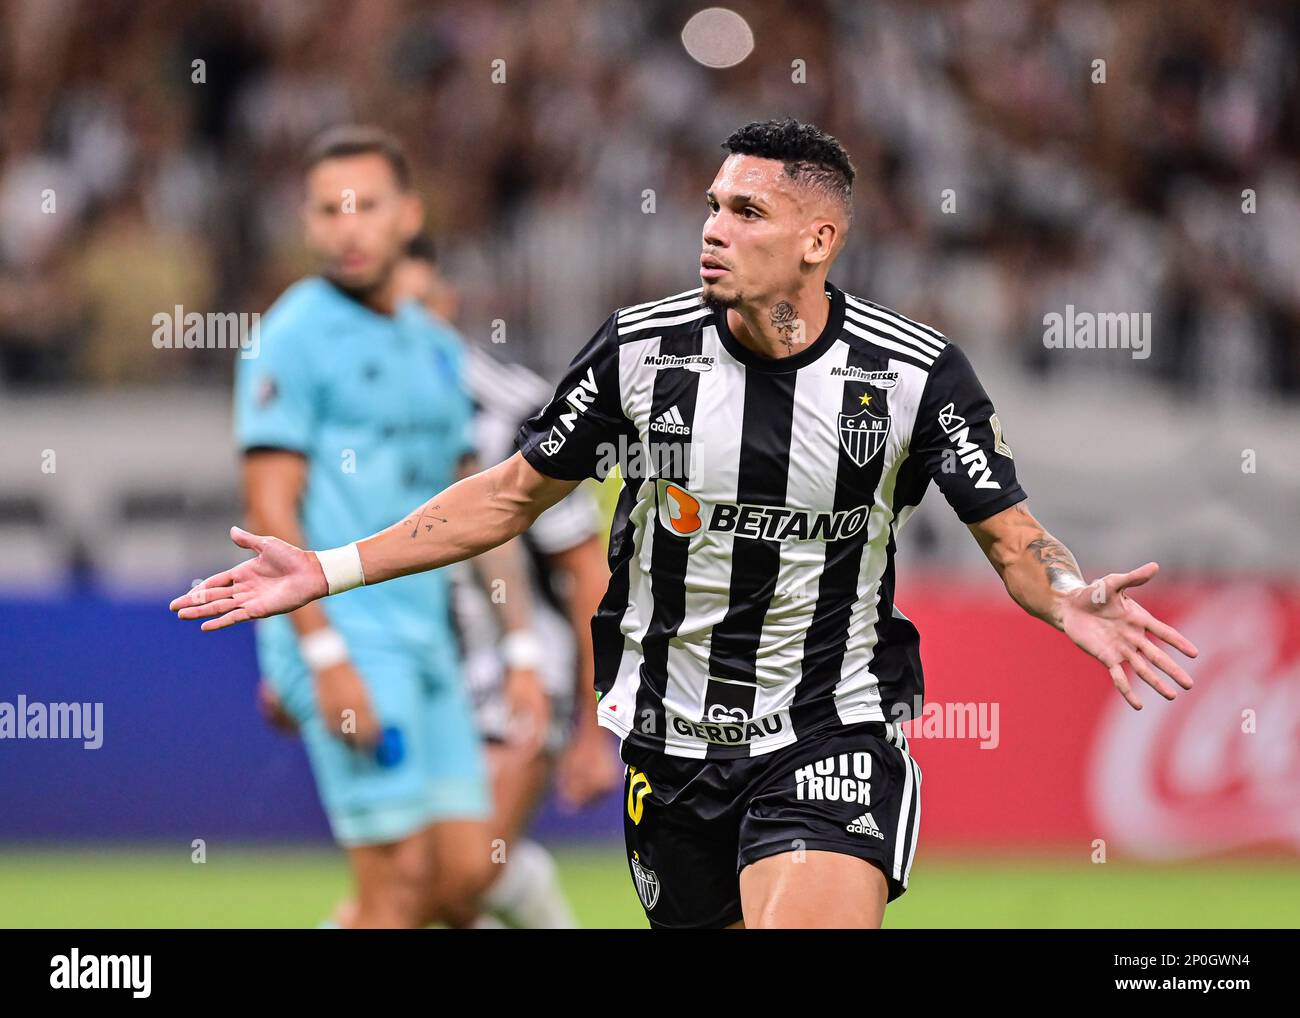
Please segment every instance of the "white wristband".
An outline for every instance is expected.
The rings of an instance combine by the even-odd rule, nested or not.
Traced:
[[[319,672],[348,661],[348,651],[344,639],[336,630],[327,627],[312,632],[300,638],[299,649],[304,661],[313,672]]]
[[[1092,586],[1073,573],[1059,573],[1049,584],[1052,590],[1060,594],[1066,595],[1071,594],[1078,590]]]
[[[530,630],[516,630],[506,634],[501,643],[501,655],[508,668],[530,669],[536,668],[541,664],[544,652],[542,644],[536,633]]]
[[[315,553],[327,582],[329,595],[337,594],[364,585],[365,581],[357,542],[348,545]]]

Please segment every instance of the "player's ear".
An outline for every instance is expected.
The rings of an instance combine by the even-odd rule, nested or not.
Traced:
[[[414,190],[404,192],[401,199],[400,224],[403,235],[409,238],[414,238],[423,227],[425,212],[422,200]]]
[[[825,263],[834,252],[839,231],[835,223],[827,218],[815,222],[809,234],[805,249],[804,261],[810,264],[815,265]]]

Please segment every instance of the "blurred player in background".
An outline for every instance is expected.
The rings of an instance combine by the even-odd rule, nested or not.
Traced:
[[[292,542],[327,543],[381,523],[429,488],[442,488],[477,468],[471,441],[472,407],[463,385],[463,347],[454,332],[413,302],[397,300],[393,274],[424,216],[404,154],[394,139],[373,128],[345,127],[326,132],[311,148],[306,161],[305,225],[308,244],[323,263],[322,275],[301,280],[288,289],[265,316],[261,357],[239,362],[234,407],[249,525]],[[270,701],[278,703],[300,729],[334,837],[349,853],[356,898],[338,917],[341,925],[419,927],[438,921],[465,926],[478,914],[480,895],[499,873],[491,859],[489,786],[476,730],[460,677],[445,574],[431,573],[268,620],[257,628],[258,654]],[[528,587],[517,542],[475,562],[486,585],[500,580],[513,595],[497,606],[510,636],[530,631]],[[513,668],[510,689],[519,713],[540,733],[549,710],[535,671]]]
[[[543,847],[521,836],[554,771],[562,798],[577,806],[613,788],[622,777],[611,740],[596,724],[593,651],[590,623],[610,577],[602,546],[598,505],[584,487],[541,514],[521,539],[528,554],[533,624],[545,652],[525,639],[502,637],[490,594],[476,583],[464,563],[452,567],[453,600],[467,679],[487,753],[496,810],[492,832],[508,845],[508,866],[484,899],[487,911],[518,927],[543,928],[571,927],[575,922],[555,881],[553,861]],[[518,427],[550,399],[551,386],[521,365],[500,362],[476,345],[466,344],[465,376],[475,407],[475,440],[480,462],[489,466],[510,457]],[[460,306],[457,292],[438,267],[433,241],[423,234],[414,241],[396,276],[399,296],[417,299],[431,314],[453,324]],[[551,722],[541,743],[516,733],[508,693],[512,663],[540,658],[540,671],[551,701]]]

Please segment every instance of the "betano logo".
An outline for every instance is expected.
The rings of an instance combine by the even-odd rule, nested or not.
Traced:
[[[810,540],[831,541],[857,535],[866,525],[871,507],[865,505],[835,512],[807,510],[782,506],[748,505],[717,501],[708,506],[698,497],[674,482],[661,479],[657,482],[658,510],[661,525],[669,531],[684,536],[692,536],[703,531],[764,540]]]

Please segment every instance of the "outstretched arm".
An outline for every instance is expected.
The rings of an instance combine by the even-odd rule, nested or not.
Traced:
[[[1177,694],[1157,673],[1157,667],[1184,689],[1192,688],[1192,678],[1152,639],[1159,639],[1188,657],[1198,656],[1196,647],[1171,626],[1155,618],[1126,593],[1127,589],[1145,584],[1159,569],[1153,561],[1125,574],[1111,574],[1087,584],[1071,552],[1040,525],[1023,501],[969,527],[1014,600],[1028,612],[1067,634],[1076,645],[1100,661],[1108,670],[1118,691],[1135,710],[1143,707],[1122,666],[1127,661],[1135,674],[1169,700]]]
[[[571,492],[578,482],[554,479],[540,474],[518,452],[505,462],[460,481],[434,497],[398,523],[356,544],[363,582],[372,584],[470,558],[505,542],[526,530],[539,514]],[[342,588],[331,589],[317,552],[303,550],[276,538],[259,536],[232,527],[234,543],[257,553],[256,557],[211,577],[170,603],[182,619],[206,619],[201,628],[211,630],[291,611]],[[338,553],[346,560],[351,549]]]

